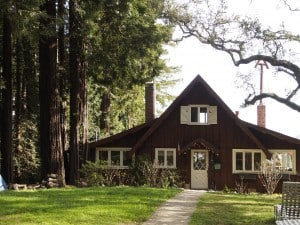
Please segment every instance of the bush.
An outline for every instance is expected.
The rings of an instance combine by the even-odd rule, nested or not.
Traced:
[[[95,163],[88,161],[84,164],[81,170],[82,175],[84,180],[88,186],[108,186],[121,185],[140,186],[145,185],[151,187],[160,187],[164,188],[173,187],[182,187],[183,183],[181,178],[177,170],[173,169],[161,169],[157,167],[157,163],[151,161],[144,157],[142,157],[135,160],[129,167],[129,169],[121,169],[108,167],[107,163],[103,163],[97,162]]]
[[[102,172],[103,171],[105,166],[104,164],[99,162],[95,163],[88,161],[86,163],[82,165],[82,169],[80,171],[83,175],[83,177],[88,186],[102,186],[104,183],[104,178]]]
[[[158,168],[157,163],[158,162],[153,162],[147,158],[145,157],[138,157],[132,164],[129,169],[131,184],[137,186],[144,185],[152,187],[160,187],[164,188],[173,187],[182,187],[183,183],[181,178],[177,170],[173,169],[164,169]]]
[[[243,194],[248,193],[248,183],[244,182],[244,178],[245,177],[241,176],[240,175],[239,180],[236,180],[235,185],[236,185],[235,187],[235,191],[239,194]]]
[[[282,171],[275,165],[277,165],[277,161],[273,159],[272,160],[268,160],[268,159],[264,161],[261,166],[261,171],[258,175],[259,179],[269,195],[272,195],[274,192],[278,184],[278,183],[282,176]]]
[[[127,174],[124,169],[112,168],[108,167],[106,162],[102,162],[102,163],[99,161],[95,163],[93,162],[87,161],[82,167],[81,172],[83,176],[83,180],[87,183],[88,186],[111,186],[123,184],[127,184]]]

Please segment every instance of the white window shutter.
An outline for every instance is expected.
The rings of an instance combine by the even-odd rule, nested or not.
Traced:
[[[217,124],[217,106],[209,106],[208,109],[208,124]]]
[[[188,106],[181,106],[180,117],[180,123],[183,124],[189,124],[190,122],[190,107]]]

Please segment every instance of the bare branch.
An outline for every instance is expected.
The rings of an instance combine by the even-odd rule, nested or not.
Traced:
[[[280,67],[285,69],[280,69],[283,71],[292,71],[287,73],[287,74],[293,77],[300,86],[300,68],[295,64],[289,61],[285,60],[279,60],[273,57],[264,55],[254,55],[247,58],[243,59],[242,59],[235,63],[236,66],[238,66],[242,64],[246,64],[250,63],[254,61],[263,60],[270,63],[271,65],[275,67]]]
[[[292,102],[293,97],[298,93],[300,86],[300,68],[298,64],[300,36],[298,33],[292,33],[286,30],[284,24],[275,30],[262,24],[259,19],[245,16],[233,15],[228,14],[226,5],[224,1],[219,6],[213,7],[209,1],[198,1],[191,1],[185,6],[183,11],[178,10],[178,18],[173,18],[173,22],[180,27],[182,34],[181,40],[192,36],[198,39],[200,43],[209,45],[216,50],[225,52],[229,55],[233,63],[237,67],[261,60],[266,61],[276,69],[276,72],[284,73],[294,79],[297,84],[295,89],[290,92],[287,96],[281,97],[275,94],[265,93],[256,96],[250,95],[245,101],[245,105],[254,104],[255,102],[264,98],[270,98],[286,105],[292,109],[300,112],[300,104],[296,104],[296,102]],[[291,1],[287,0],[280,0],[292,11],[298,9],[291,5]]]
[[[286,98],[289,102],[298,92],[300,88],[300,85],[299,85],[292,91],[291,92]]]
[[[290,108],[299,112],[300,112],[300,105],[295,104],[297,103],[292,102],[288,99],[287,98],[283,98],[273,93],[263,93],[259,95],[257,95],[251,98],[251,96],[250,94],[246,100],[245,98],[244,106],[256,104],[255,103],[258,101],[262,99],[269,98],[273,99],[283,104],[284,104]]]
[[[284,4],[288,7],[289,10],[295,12],[299,12],[300,10],[299,8],[295,8],[291,6],[288,2],[288,0],[282,0]]]

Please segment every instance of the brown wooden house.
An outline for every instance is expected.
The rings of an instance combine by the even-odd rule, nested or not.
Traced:
[[[131,156],[145,155],[158,162],[158,166],[162,168],[176,168],[180,170],[187,187],[194,189],[214,189],[221,190],[225,187],[234,188],[238,179],[243,176],[249,188],[263,192],[263,188],[257,178],[257,174],[260,169],[258,165],[266,158],[276,157],[280,159],[280,166],[284,172],[284,179],[296,180],[300,167],[300,140],[240,120],[202,78],[198,75],[174,101],[159,118],[154,119],[154,107],[153,86],[149,85],[146,89],[146,123],[115,135],[90,144],[90,160],[107,159],[109,165],[118,168],[127,168]]]

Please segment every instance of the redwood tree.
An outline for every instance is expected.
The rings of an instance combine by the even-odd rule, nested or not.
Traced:
[[[1,119],[2,117],[1,124],[1,173],[7,182],[13,182],[12,144],[12,79],[13,76],[12,71],[12,45],[13,41],[12,36],[12,27],[8,12],[5,12],[3,18],[3,54],[2,59],[3,61],[2,65],[3,69],[2,76],[4,83],[4,87],[2,90]]]
[[[86,158],[87,148],[87,84],[86,73],[85,46],[84,32],[83,30],[84,22],[80,6],[81,1],[75,0],[69,0],[69,20],[70,50],[69,56],[70,64],[70,183],[75,184],[79,179],[79,171],[80,163]]]
[[[57,68],[57,46],[56,23],[55,16],[56,18],[56,8],[55,1],[48,0],[41,8],[42,11],[46,12],[46,16],[42,16],[40,23],[39,57],[40,73],[40,137],[42,172],[43,177],[50,173],[58,174],[59,180],[59,186],[65,186],[65,174],[62,142],[60,114],[61,111],[60,96]]]

